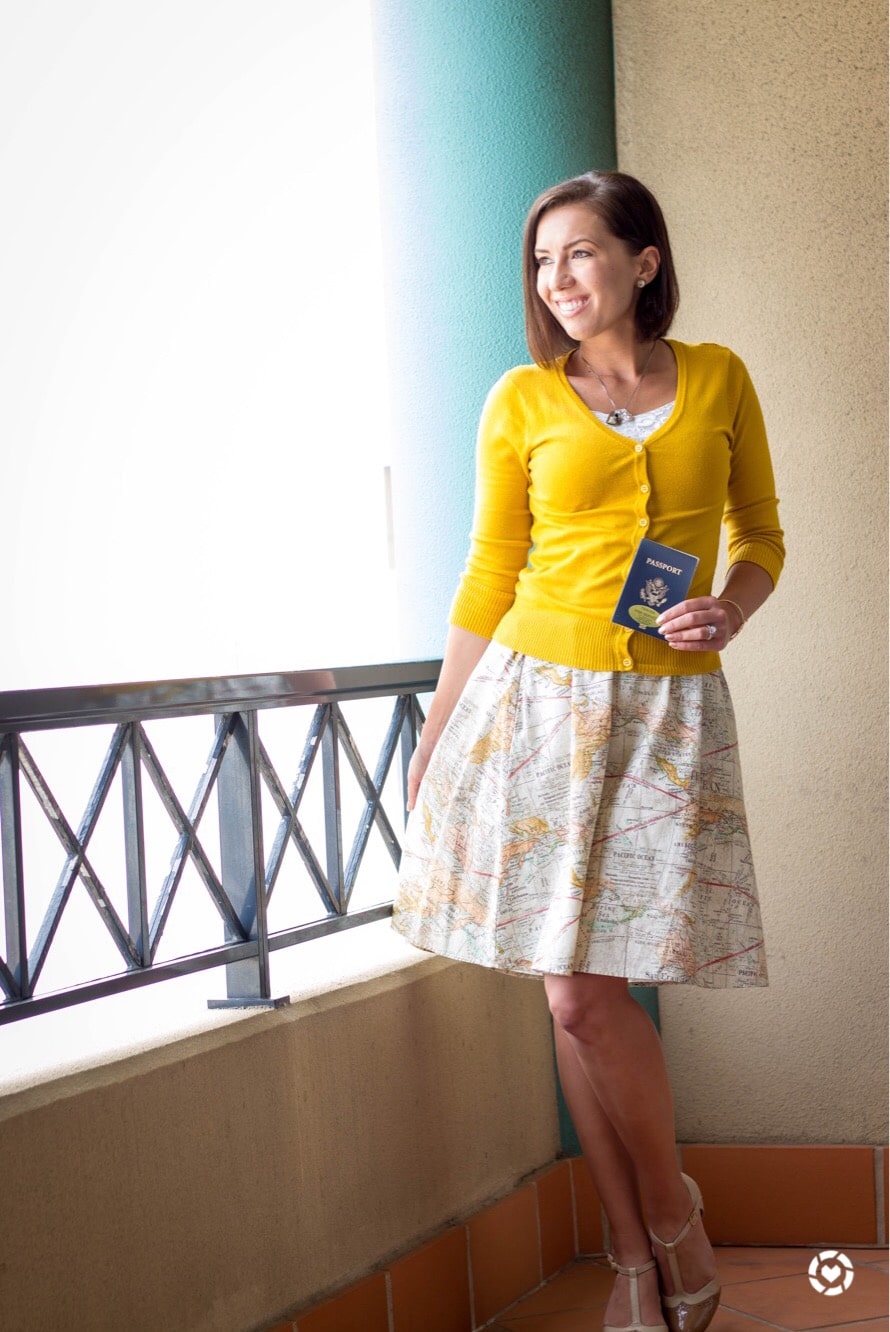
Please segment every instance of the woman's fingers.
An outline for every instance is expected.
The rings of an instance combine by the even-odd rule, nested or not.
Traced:
[[[675,649],[686,651],[721,651],[727,644],[732,632],[726,608],[713,597],[691,599],[677,604],[658,618],[658,630],[668,644]]]
[[[415,750],[410,760],[407,777],[407,798],[406,807],[409,812],[414,809],[420,784],[429,762],[429,756],[418,746]]]
[[[715,603],[715,599],[709,598],[693,598],[680,602],[669,608],[658,617],[657,624],[660,628],[669,625],[672,631],[677,627],[686,627],[677,625],[681,621],[691,621],[697,615],[701,622],[704,613],[708,612]]]

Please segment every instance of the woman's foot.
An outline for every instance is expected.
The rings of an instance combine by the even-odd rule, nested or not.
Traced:
[[[603,1315],[603,1328],[631,1329],[640,1327],[665,1328],[664,1316],[661,1305],[657,1265],[648,1266],[653,1262],[651,1251],[642,1256],[612,1255],[613,1265],[637,1270],[638,1276],[624,1275],[617,1270],[611,1295]],[[633,1288],[636,1284],[638,1310],[634,1308]],[[646,1271],[639,1271],[647,1266]]]
[[[665,1316],[671,1332],[701,1332],[712,1319],[719,1303],[719,1285],[715,1255],[701,1221],[701,1195],[694,1181],[683,1175],[686,1197],[682,1206],[651,1218],[649,1234],[659,1269]]]

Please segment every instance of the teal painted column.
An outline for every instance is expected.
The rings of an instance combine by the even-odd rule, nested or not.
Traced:
[[[525,343],[521,287],[521,234],[528,207],[540,191],[559,180],[592,168],[609,169],[616,166],[612,32],[609,0],[390,0],[374,0],[378,112],[393,432],[391,455],[393,516],[400,609],[400,654],[407,659],[442,655],[449,606],[465,560],[472,517],[475,443],[478,417],[488,389],[507,368],[530,359]],[[569,1154],[580,1150],[560,1093],[562,1147]],[[634,992],[657,1024],[657,994],[649,989]]]
[[[401,611],[401,655],[410,658],[441,654],[449,605],[466,555],[472,513],[474,448],[478,417],[488,388],[508,367],[529,360],[523,332],[520,249],[523,222],[530,203],[544,187],[584,170],[615,166],[614,99],[610,5],[603,0],[374,0],[378,109],[393,420],[392,477],[396,564]]]

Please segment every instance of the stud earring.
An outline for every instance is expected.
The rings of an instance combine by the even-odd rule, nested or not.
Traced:
[[[638,288],[644,288],[647,284],[643,278],[638,279],[636,284]]]

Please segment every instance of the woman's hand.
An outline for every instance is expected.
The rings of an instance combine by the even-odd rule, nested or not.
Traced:
[[[409,763],[407,778],[407,811],[412,811],[415,806],[418,790],[432,755],[432,747],[425,746],[421,738],[416,747]]]
[[[418,788],[426,770],[436,744],[466,684],[489,644],[490,640],[452,624],[449,630],[439,681],[415,750],[409,763],[407,778],[407,810],[412,811],[415,805]]]
[[[739,610],[731,603],[708,596],[685,600],[670,608],[659,617],[657,623],[659,632],[671,647],[683,651],[722,651],[736,632],[742,627],[743,621]]]
[[[765,601],[773,590],[772,579],[765,569],[751,561],[738,561],[730,568],[720,597],[708,596],[689,599],[670,608],[659,617],[656,623],[666,642],[675,649],[685,651],[722,651],[730,640]],[[707,626],[714,626],[713,635]]]

